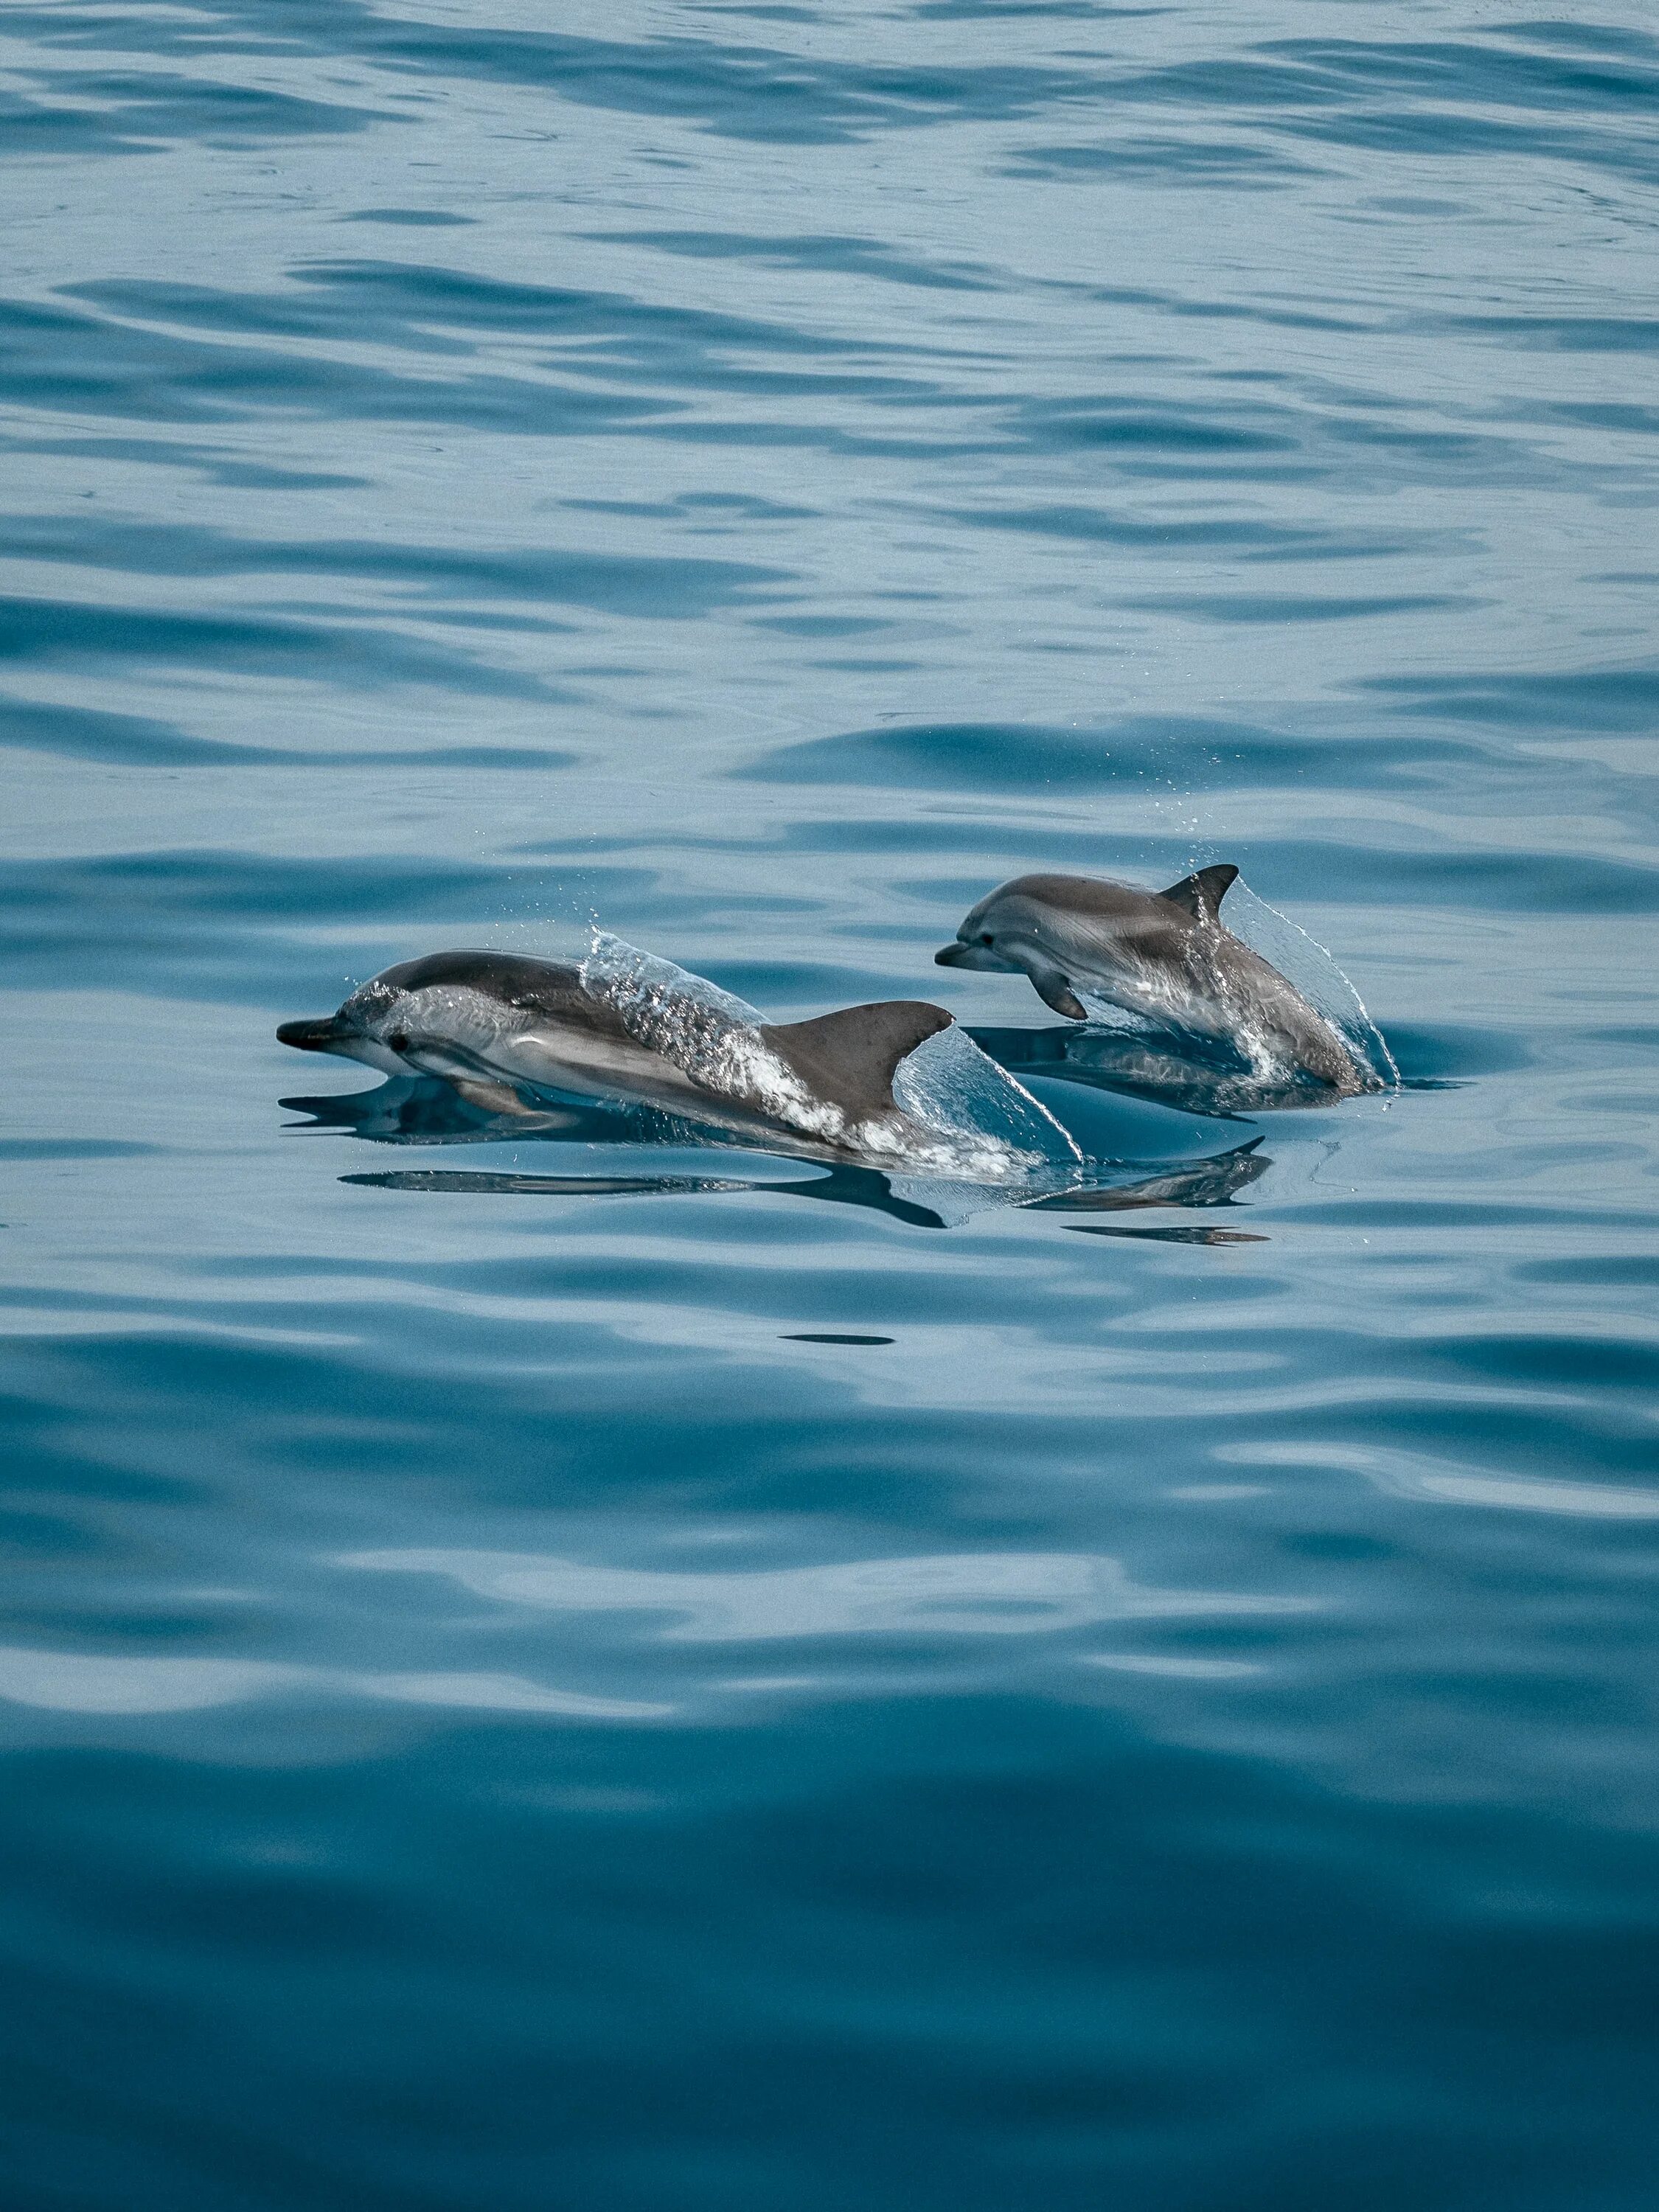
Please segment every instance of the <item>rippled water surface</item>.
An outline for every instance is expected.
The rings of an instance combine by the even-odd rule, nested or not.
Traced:
[[[1601,0],[1539,17],[1484,0],[946,0],[548,8],[528,0],[12,0],[1,14],[4,1164],[0,2101],[7,2212],[1632,2212],[1653,2203],[1659,1925],[1655,1316],[1655,483],[1659,40],[1648,9]],[[528,1127],[424,1082],[284,1051],[273,1035],[395,959],[468,943],[578,957],[597,923],[785,1021],[884,996],[946,1005],[1099,1166],[1036,1202],[750,1149],[590,1106]],[[1123,1039],[1059,1024],[1022,979],[935,968],[931,956],[993,883],[1036,867],[1169,881],[1222,860],[1352,979],[1398,1060],[1401,1087],[1326,1110],[1243,1113],[1146,1079]]]

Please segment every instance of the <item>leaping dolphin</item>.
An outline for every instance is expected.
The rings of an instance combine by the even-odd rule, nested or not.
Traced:
[[[1290,1067],[1346,1097],[1372,1087],[1373,1080],[1335,1026],[1317,1012],[1285,977],[1224,927],[1219,902],[1239,872],[1230,864],[1206,867],[1155,894],[1112,880],[1036,873],[1012,879],[988,894],[964,917],[955,941],[936,952],[937,965],[1026,974],[1047,1005],[1073,1021],[1089,1018],[1079,988],[1135,1014],[1226,1040],[1243,1049],[1253,1064]]]
[[[951,1025],[948,1012],[923,1001],[890,1001],[851,1007],[805,1022],[781,1025],[744,1023],[688,992],[619,990],[575,965],[495,951],[446,951],[391,967],[355,990],[333,1016],[281,1024],[278,1040],[300,1049],[342,1054],[388,1073],[440,1075],[475,1103],[512,1109],[524,1087],[648,1103],[739,1132],[781,1132],[808,1147],[844,1156],[892,1153],[931,1136],[896,1103],[891,1084],[899,1064],[927,1038]]]

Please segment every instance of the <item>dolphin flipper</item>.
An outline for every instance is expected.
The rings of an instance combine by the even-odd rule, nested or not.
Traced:
[[[1037,993],[1052,1010],[1071,1019],[1080,1022],[1088,1020],[1087,1010],[1074,994],[1066,975],[1057,967],[1027,964],[1026,971]]]
[[[890,1085],[899,1063],[927,1038],[951,1024],[952,1016],[928,1002],[890,1000],[848,1008],[794,1024],[763,1024],[758,1033],[769,1048],[799,1076],[813,1096],[825,1098],[860,1120],[896,1109]]]
[[[469,1104],[486,1112],[518,1118],[542,1119],[538,1109],[526,1103],[517,1090],[502,1083],[482,1078],[453,1076],[448,1079],[456,1092]]]
[[[1200,869],[1158,894],[1196,919],[1218,925],[1220,902],[1238,875],[1238,868],[1227,863]]]

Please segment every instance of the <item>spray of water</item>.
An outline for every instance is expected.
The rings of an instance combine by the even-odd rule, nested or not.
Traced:
[[[1091,1032],[1120,1035],[1126,1048],[1178,1033],[1183,1054],[1200,1066],[1214,1061],[1228,1110],[1296,1102],[1300,1076],[1285,1060],[1282,1043],[1270,1026],[1253,1023],[1246,1008],[1235,1007],[1225,1035],[1194,1030],[1187,979],[1170,976],[1149,963],[1137,980],[1138,1008],[1133,1012],[1109,1001],[1079,981],[1073,985],[1086,1008]],[[1286,979],[1334,1034],[1331,1042],[1344,1048],[1361,1076],[1360,1087],[1370,1092],[1398,1089],[1400,1075],[1389,1049],[1356,989],[1328,951],[1297,924],[1262,900],[1240,878],[1229,890],[1224,921],[1227,931],[1248,945]],[[1213,997],[1225,1004],[1228,992],[1218,969],[1213,976]]]
[[[1355,987],[1327,949],[1293,921],[1261,898],[1241,878],[1228,894],[1225,920],[1229,928],[1286,976],[1321,1016],[1338,1030],[1360,1065],[1375,1077],[1377,1088],[1399,1089],[1401,1073],[1387,1043]]]
[[[1020,1185],[1037,1191],[1066,1187],[1081,1175],[1084,1158],[1067,1132],[1035,1098],[956,1028],[939,1032],[904,1058],[894,1081],[897,1115],[852,1125],[836,1107],[806,1092],[793,1070],[766,1046],[759,1010],[704,979],[596,927],[581,971],[584,988],[614,1008],[633,1036],[714,1092],[758,1099],[770,1115],[804,1137],[859,1152],[878,1166],[948,1181]]]

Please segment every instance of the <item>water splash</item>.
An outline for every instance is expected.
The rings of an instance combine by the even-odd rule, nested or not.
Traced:
[[[1328,1102],[1330,1092],[1285,1059],[1281,1042],[1269,1027],[1257,1025],[1240,1009],[1225,1036],[1193,1028],[1190,995],[1184,981],[1171,979],[1150,964],[1136,977],[1137,1009],[1115,1004],[1079,981],[1072,986],[1087,1010],[1089,1036],[1109,1039],[1126,1053],[1177,1038],[1188,1088],[1194,1077],[1213,1083],[1215,1103],[1230,1111]],[[1230,889],[1224,921],[1226,929],[1271,964],[1296,990],[1332,1034],[1332,1044],[1352,1060],[1360,1092],[1395,1091],[1401,1079],[1393,1055],[1355,988],[1328,951],[1298,925],[1263,900],[1240,877]],[[1225,1004],[1229,996],[1224,975],[1212,972],[1213,995]],[[1168,1075],[1139,1086],[1155,1091],[1171,1088]]]
[[[1370,1088],[1399,1090],[1401,1073],[1389,1046],[1354,985],[1328,950],[1295,921],[1261,898],[1241,877],[1228,895],[1226,921],[1229,928],[1281,972],[1342,1038],[1362,1070],[1376,1079]]]
[[[954,1024],[926,1041],[906,1058],[894,1076],[894,1098],[911,1120],[943,1138],[953,1154],[954,1171],[980,1181],[1018,1180],[1034,1188],[1060,1188],[1075,1182],[1085,1165],[1085,1155],[1068,1130],[1028,1091],[978,1047],[964,1030]]]
[[[837,1107],[809,1093],[795,1073],[766,1044],[761,1011],[704,978],[596,927],[580,970],[584,988],[615,1010],[632,1036],[715,1092],[758,1099],[770,1115],[806,1139],[854,1150],[885,1167],[949,1182],[1015,1184],[1036,1191],[1066,1188],[1082,1174],[1085,1158],[1069,1133],[1034,1097],[955,1027],[938,1033],[905,1057],[893,1079],[897,1115],[852,1124]]]

